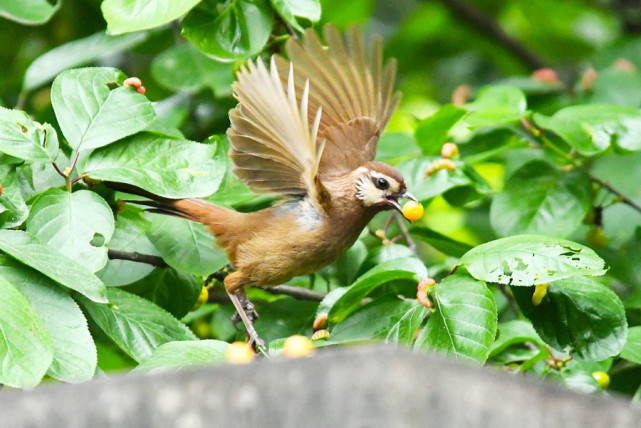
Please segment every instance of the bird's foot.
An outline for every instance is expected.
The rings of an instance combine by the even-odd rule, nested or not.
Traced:
[[[243,289],[241,289],[234,293],[228,293],[230,298],[236,309],[236,313],[232,317],[232,322],[236,328],[239,321],[242,321],[246,328],[249,339],[249,345],[254,344],[259,351],[266,351],[266,346],[264,341],[260,338],[253,325],[253,321],[258,320],[258,315],[253,304],[248,299]]]

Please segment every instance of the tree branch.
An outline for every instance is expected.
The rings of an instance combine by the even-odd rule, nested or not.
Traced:
[[[160,257],[146,254],[142,254],[135,252],[131,253],[117,250],[109,249],[108,252],[108,258],[114,260],[126,260],[136,262],[149,264],[153,266],[160,267],[168,267],[167,263]]]
[[[469,4],[459,0],[440,0],[450,11],[460,19],[466,22],[487,36],[493,39],[505,48],[510,51],[524,63],[532,69],[544,68],[546,64],[541,58],[518,41],[507,34],[494,22],[493,18],[478,10]]]
[[[299,300],[322,301],[326,294],[305,288],[285,285],[279,285],[274,287],[268,288],[264,288],[264,290],[272,294],[279,295],[287,295],[295,298]]]
[[[408,247],[416,257],[420,260],[419,255],[417,251],[417,247],[414,241],[411,237],[407,228],[405,224],[404,225],[404,220],[398,212],[394,212],[393,214],[397,222],[404,239]]]
[[[618,197],[621,201],[631,207],[637,211],[641,213],[641,206],[636,202],[630,198],[624,195],[609,183],[597,177],[592,173],[590,171],[589,176],[590,180],[596,183]]]

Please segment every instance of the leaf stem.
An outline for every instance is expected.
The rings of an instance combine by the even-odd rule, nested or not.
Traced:
[[[511,308],[515,315],[519,316],[519,311],[518,306],[514,298],[514,297],[507,289],[504,284],[497,283],[496,285],[501,292],[506,298]]]
[[[406,226],[404,223],[404,220],[398,212],[394,212],[393,214],[396,220],[405,241],[408,247],[416,257],[416,258],[420,260],[420,257],[418,253],[416,244],[413,239],[412,239]]]

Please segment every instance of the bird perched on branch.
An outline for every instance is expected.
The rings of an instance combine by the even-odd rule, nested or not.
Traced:
[[[235,175],[254,191],[282,195],[284,202],[253,213],[241,213],[195,198],[176,200],[154,198],[152,211],[175,215],[204,224],[210,229],[225,252],[234,269],[224,280],[225,287],[247,329],[251,341],[265,347],[251,323],[256,315],[243,290],[247,286],[269,287],[284,283],[295,276],[311,273],[333,262],[354,243],[366,225],[378,212],[389,209],[402,210],[398,200],[403,197],[417,200],[407,191],[403,176],[391,166],[374,160],[378,140],[400,99],[400,92],[393,93],[396,65],[392,59],[383,67],[381,38],[374,39],[368,55],[360,32],[355,28],[348,32],[345,43],[335,26],[327,25],[324,32],[327,49],[313,30],[306,31],[302,43],[290,39],[285,46],[288,59],[273,55],[268,69],[260,59],[242,68],[232,88],[239,104],[229,112],[231,125],[227,133],[231,146],[229,153]]]

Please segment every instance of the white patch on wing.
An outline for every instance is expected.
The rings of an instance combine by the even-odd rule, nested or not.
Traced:
[[[323,215],[317,208],[310,200],[309,198],[305,198],[298,203],[296,208],[297,214],[297,218],[296,220],[299,225],[305,228],[310,231],[313,231],[321,227],[323,220]]]

